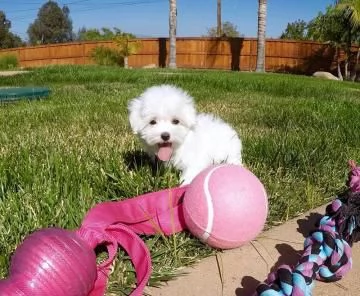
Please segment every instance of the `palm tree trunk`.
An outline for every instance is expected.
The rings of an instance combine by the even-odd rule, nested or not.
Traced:
[[[124,68],[127,69],[129,68],[128,63],[128,56],[124,56]]]
[[[337,67],[338,77],[340,81],[343,81],[343,76],[341,70],[340,62],[337,62]]]
[[[339,46],[336,46],[336,52],[337,68],[338,77],[342,82],[343,80],[343,76],[341,70],[340,60],[339,55]]]
[[[349,72],[349,62],[348,57],[345,61],[344,67],[345,77],[346,80],[349,80],[350,75]]]
[[[169,37],[170,41],[169,56],[169,68],[176,68],[176,31],[177,21],[176,19],[177,15],[176,0],[169,0],[170,5],[169,16]]]
[[[357,52],[355,64],[353,70],[353,74],[351,78],[351,79],[354,83],[356,80],[359,66],[360,54],[360,47],[359,47]]]
[[[222,33],[222,28],[221,11],[221,0],[217,0],[217,37],[221,37]]]
[[[266,31],[266,21],[267,1],[265,0],[259,0],[258,15],[258,23],[257,44],[257,59],[256,72],[265,72],[265,53]]]
[[[352,52],[351,54],[352,40],[352,29],[350,26],[348,29],[348,33],[346,45],[346,52],[345,69],[345,76],[346,80],[350,80],[350,71],[349,67],[350,67],[351,58]],[[350,24],[350,19],[349,22]]]
[[[350,74],[350,79],[353,83],[356,79],[358,69],[358,67],[360,56],[360,48],[359,46],[356,56],[355,63],[351,69]]]

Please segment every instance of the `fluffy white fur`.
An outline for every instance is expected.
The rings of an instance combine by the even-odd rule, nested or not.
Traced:
[[[242,161],[241,155],[242,145],[237,133],[230,126],[220,119],[210,114],[198,114],[191,96],[181,89],[170,85],[160,85],[151,87],[147,89],[138,97],[130,101],[128,107],[130,124],[133,132],[139,136],[144,145],[146,151],[154,160],[156,155],[160,155],[160,146],[165,146],[172,151],[171,158],[166,161],[171,164],[181,171],[181,180],[183,184],[188,184],[201,171],[210,165],[214,164],[223,163],[236,164],[240,165]]]

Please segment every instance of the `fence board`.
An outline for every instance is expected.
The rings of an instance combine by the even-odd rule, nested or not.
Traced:
[[[256,68],[257,42],[255,38],[177,38],[177,66],[181,68],[207,68],[252,71]],[[329,45],[315,42],[268,39],[266,43],[265,65],[268,71],[276,71],[301,72],[310,74],[314,71],[319,70],[331,71],[336,64],[334,58],[335,52]],[[22,67],[35,67],[56,64],[90,64],[94,63],[91,59],[91,50],[98,46],[116,48],[116,44],[111,41],[101,41],[97,42],[87,42],[45,45],[4,50],[0,50],[0,55],[13,54],[17,56]],[[137,53],[129,58],[129,67],[142,67],[151,64],[164,68],[168,63],[169,42],[167,38],[138,39],[142,45]],[[358,47],[354,46],[353,51],[357,51]],[[344,53],[340,53],[340,57],[344,57]]]

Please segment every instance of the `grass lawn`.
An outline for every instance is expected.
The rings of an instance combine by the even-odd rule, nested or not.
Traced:
[[[322,80],[308,77],[274,74],[262,74],[219,71],[159,70],[129,70],[92,66],[83,67],[66,66],[39,69],[21,76],[1,78],[0,86],[50,86],[53,94],[47,99],[29,102],[25,101],[0,105],[0,278],[7,276],[8,265],[11,254],[26,235],[39,228],[54,226],[70,229],[78,228],[86,212],[97,203],[102,201],[124,199],[147,192],[178,185],[178,172],[163,169],[154,175],[147,161],[134,163],[135,156],[139,155],[140,145],[129,129],[126,107],[128,100],[138,95],[148,86],[163,83],[175,84],[189,91],[195,98],[200,111],[215,113],[234,126],[242,138],[244,147],[243,156],[245,164],[262,180],[268,192],[270,207],[267,226],[276,225],[305,211],[330,201],[343,186],[348,172],[347,163],[348,159],[360,160],[360,84]],[[177,268],[190,264],[214,252],[185,232],[166,238],[159,236],[145,238],[152,255],[154,269],[150,284],[156,285],[176,274]],[[126,294],[134,281],[135,275],[126,255],[120,252],[109,286],[109,291]]]

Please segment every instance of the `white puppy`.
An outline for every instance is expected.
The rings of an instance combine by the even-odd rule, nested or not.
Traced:
[[[226,123],[210,114],[197,114],[192,97],[184,91],[171,85],[152,86],[138,97],[130,101],[128,107],[130,124],[133,132],[139,136],[143,143],[146,151],[155,161],[155,155],[161,160],[170,163],[181,171],[181,183],[188,184],[202,170],[213,164],[223,163],[236,164],[240,165],[242,161],[241,155],[242,145],[237,133]]]

